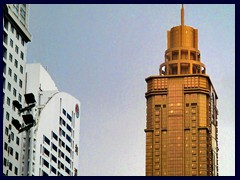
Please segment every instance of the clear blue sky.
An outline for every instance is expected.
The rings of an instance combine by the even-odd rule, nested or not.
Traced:
[[[29,28],[32,35],[32,42],[28,44],[27,63],[39,62],[48,69],[49,74],[51,75],[60,91],[64,91],[70,93],[81,101],[80,164],[80,175],[145,175],[145,141],[146,101],[145,97],[146,87],[145,78],[152,75],[157,75],[159,66],[164,60],[164,52],[166,48],[167,30],[180,24],[180,4],[138,5],[82,5],[39,5],[35,4],[30,6]],[[186,4],[185,9],[185,24],[199,29],[199,48],[201,52],[202,62],[207,66],[207,73],[210,77],[219,96],[218,104],[219,114],[219,171],[220,175],[235,175],[235,5],[196,5]]]

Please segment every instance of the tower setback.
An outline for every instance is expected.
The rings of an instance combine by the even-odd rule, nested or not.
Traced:
[[[217,101],[218,97],[209,76],[206,73],[206,67],[201,61],[200,51],[198,49],[198,30],[184,24],[184,8],[182,4],[181,15],[181,25],[173,27],[167,33],[167,49],[165,52],[165,62],[160,65],[159,75],[146,78],[147,86],[147,91],[145,95],[147,102],[147,119],[145,132],[146,134],[146,176],[218,176],[218,126],[217,117],[218,113],[217,106]]]

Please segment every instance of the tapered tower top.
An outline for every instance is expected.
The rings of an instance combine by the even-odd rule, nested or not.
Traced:
[[[184,24],[184,6],[182,3],[181,10],[181,25],[175,26],[170,29],[167,33],[167,49],[165,52],[165,61],[164,63],[160,65],[160,75],[172,75],[193,74],[205,74],[206,70],[205,66],[201,61],[200,56],[200,52],[198,49],[198,30],[190,26],[188,26]]]

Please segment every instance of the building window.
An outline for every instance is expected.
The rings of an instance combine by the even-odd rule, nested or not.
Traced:
[[[8,145],[5,141],[4,146],[4,150],[6,150],[7,152],[8,148]]]
[[[7,159],[4,158],[4,164],[3,162],[4,166],[7,166]]]
[[[13,94],[15,98],[17,93],[17,92],[15,88],[13,88]]]
[[[16,37],[19,41],[19,34],[20,33],[16,32]]]
[[[48,156],[49,156],[50,153],[49,152],[46,148],[43,148],[43,153]]]
[[[66,134],[66,138],[71,144],[71,138],[67,135]]]
[[[51,170],[55,175],[57,171],[56,170],[52,165],[51,168]]]
[[[10,147],[7,149],[9,150],[9,154],[13,156],[13,149],[14,148]]]
[[[15,175],[18,175],[18,168],[16,166],[14,171]]]
[[[13,41],[14,40],[10,39],[10,45],[13,49]]]
[[[10,104],[10,99],[11,98],[7,97],[7,106],[8,104],[10,107],[11,102]]]
[[[19,80],[19,87],[22,88],[22,80]]]
[[[44,158],[43,161],[43,165],[47,167],[48,168],[49,168],[49,164]]]
[[[9,132],[8,128],[6,126],[5,128],[5,135],[8,136]]]
[[[11,63],[13,58],[13,57],[11,53],[9,53],[9,59]]]
[[[11,31],[14,35],[14,28],[12,24],[11,27]]]
[[[70,157],[69,159],[66,155],[65,157],[65,159],[70,165]]]
[[[22,100],[22,95],[20,93],[18,97],[19,102],[23,101]]]
[[[24,9],[21,7],[20,12],[20,14],[23,19],[24,21],[25,19],[25,14],[26,14]]]
[[[52,149],[54,149],[57,153],[57,146],[56,145],[52,143]]]
[[[66,115],[66,111],[67,110],[63,109],[63,114]]]
[[[66,166],[65,168],[66,174],[67,172],[70,176],[70,171]]]
[[[11,85],[8,81],[8,90],[11,91]]]
[[[16,44],[15,49],[15,51],[18,55],[19,49],[19,48]]]
[[[70,133],[72,130],[72,129],[67,123],[67,128],[69,131]]]
[[[16,144],[19,145],[19,141],[20,141],[18,137],[16,137]]]
[[[5,29],[9,30],[8,29],[8,20],[6,19],[4,19],[4,25]]]
[[[14,72],[14,81],[17,82],[17,76]]]
[[[67,113],[67,118],[71,121],[72,121],[72,117]]]
[[[58,137],[53,131],[52,133],[52,137],[57,141],[58,141]]]
[[[18,152],[15,152],[15,159],[18,160],[19,159],[19,155]]]
[[[14,133],[12,131],[11,134],[12,141],[14,141]]]
[[[23,66],[20,65],[20,73],[23,74]]]
[[[8,73],[11,78],[12,74],[12,69],[10,68],[9,67],[8,72]]]
[[[21,50],[20,58],[23,60],[24,60],[24,54]]]
[[[17,68],[18,68],[18,62],[15,58],[14,66]]]
[[[23,38],[22,37],[21,43],[23,47],[25,44],[25,42]]]
[[[12,163],[9,162],[8,164],[9,166],[9,170],[12,171]]]
[[[9,122],[10,116],[10,115],[7,111],[6,113],[6,118]]]
[[[51,160],[53,160],[56,164],[57,162],[57,158],[53,155],[51,153]]]
[[[50,141],[47,137],[43,135],[44,142],[45,142],[49,145],[50,145]]]
[[[48,174],[44,171],[42,169],[42,176],[48,176]]]
[[[66,150],[70,153],[71,153],[71,149],[66,145]]]

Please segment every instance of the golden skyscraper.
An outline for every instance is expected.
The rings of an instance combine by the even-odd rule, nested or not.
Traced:
[[[182,4],[181,13],[181,25],[172,28],[167,33],[167,49],[165,52],[165,62],[160,65],[159,75],[146,78],[147,86],[147,91],[145,95],[147,102],[147,119],[145,133],[146,131],[146,176],[218,176],[218,126],[217,117],[218,113],[217,106],[217,95],[209,77],[206,73],[206,66],[201,62],[200,53],[198,49],[198,30],[184,24],[184,8]]]

